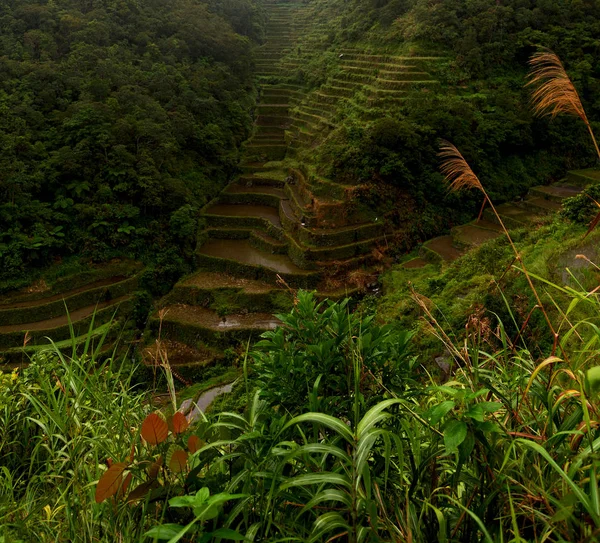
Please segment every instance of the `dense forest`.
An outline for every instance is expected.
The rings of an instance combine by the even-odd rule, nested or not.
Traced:
[[[214,196],[223,186],[237,166],[239,145],[249,135],[253,98],[250,44],[261,37],[260,12],[251,1],[151,1],[147,2],[62,0],[33,2],[15,0],[0,5],[0,161],[0,280],[14,279],[57,258],[75,254],[101,261],[126,252],[128,256],[170,260],[173,268],[184,266],[185,252],[194,247],[198,209]]]

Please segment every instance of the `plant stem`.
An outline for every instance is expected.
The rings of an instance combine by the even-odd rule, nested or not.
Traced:
[[[551,331],[553,336],[553,344],[552,355],[554,355],[559,344],[558,341],[558,335],[548,315],[541,299],[528,272],[521,255],[517,249],[505,225],[495,207],[484,188],[480,187],[493,212],[505,234],[517,260],[518,260],[522,267],[523,272],[540,308]],[[563,349],[561,345],[561,351],[565,354]]]

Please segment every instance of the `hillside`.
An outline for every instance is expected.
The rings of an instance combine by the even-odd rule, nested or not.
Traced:
[[[600,539],[600,154],[595,137],[600,127],[600,5],[597,0],[149,0],[14,0],[0,5],[0,147],[0,427],[0,543],[289,541],[366,543],[593,542]]]
[[[241,0],[223,5],[219,2],[81,2],[76,0],[42,1],[17,0],[0,5],[0,119],[0,292],[27,284],[42,267],[73,255],[101,263],[120,255],[157,262],[159,269],[170,259],[171,273],[180,274],[188,265],[197,223],[197,210],[222,188],[237,165],[239,144],[247,137],[251,124],[250,112],[254,99],[250,46],[261,34],[259,9],[249,1]]]

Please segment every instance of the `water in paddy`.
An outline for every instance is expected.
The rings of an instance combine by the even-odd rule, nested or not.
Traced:
[[[201,412],[205,412],[206,410],[216,397],[225,393],[231,392],[233,383],[228,384],[212,388],[202,393],[187,416],[189,421],[192,422],[200,419]]]
[[[253,205],[223,204],[218,204],[209,208],[205,213],[212,215],[239,217],[260,217],[268,220],[276,226],[281,227],[278,209],[269,206]]]
[[[256,266],[263,266],[281,273],[298,274],[307,274],[308,272],[300,268],[293,263],[288,256],[284,255],[270,254],[259,250],[251,246],[247,240],[227,240],[213,239],[205,243],[199,253],[209,256],[227,259],[233,259],[244,264]]]

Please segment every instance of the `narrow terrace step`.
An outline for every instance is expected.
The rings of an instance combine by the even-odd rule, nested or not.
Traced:
[[[493,223],[489,223],[496,227],[492,229],[483,227],[479,223],[475,223],[459,226],[453,229],[452,236],[457,245],[465,247],[475,247],[495,238],[502,236],[501,228]]]
[[[454,247],[454,241],[451,235],[446,235],[435,238],[426,242],[423,246],[425,250],[424,258],[427,258],[427,250],[434,253],[445,262],[451,262],[459,258],[465,252]]]
[[[205,216],[223,217],[232,218],[256,218],[265,220],[277,227],[281,227],[281,222],[279,218],[279,213],[277,208],[261,205],[220,204],[216,204],[211,206],[204,211]]]
[[[294,287],[311,288],[317,284],[321,276],[317,273],[301,269],[286,255],[268,254],[253,247],[249,240],[208,240],[197,253],[197,260],[200,267],[223,272],[246,278],[264,281],[276,282],[278,276],[282,277],[287,283]]]
[[[182,323],[191,324],[200,328],[206,328],[216,332],[220,332],[246,330],[271,330],[277,327],[281,322],[270,314],[264,313],[254,313],[220,316],[214,311],[201,307],[178,304],[166,307],[166,318],[170,320],[174,320]]]
[[[302,104],[304,105],[299,106],[298,110],[312,115],[319,116],[323,118],[330,118],[335,112],[335,108],[323,108],[313,107],[308,105]]]
[[[334,77],[330,81],[332,85],[338,88],[346,89],[348,91],[356,91],[360,87],[361,87],[360,83],[351,81],[346,81],[346,80]]]
[[[249,143],[258,145],[262,146],[267,145],[286,145],[286,141],[283,136],[279,137],[275,137],[260,135],[256,135],[249,140]]]
[[[267,175],[253,174],[248,174],[240,176],[237,183],[248,187],[256,185],[257,186],[269,186],[283,189],[285,185],[285,177],[287,176],[285,172],[277,172],[281,174],[275,178]],[[266,173],[274,173],[272,171]]]
[[[302,120],[307,122],[314,126],[320,126],[330,128],[334,128],[335,126],[330,120],[322,116],[305,112],[300,110],[297,110],[292,113],[292,117],[297,120]]]
[[[564,199],[576,196],[583,190],[582,187],[575,187],[577,186],[558,184],[560,185],[540,186],[532,187],[530,190],[530,194],[535,197],[535,196],[545,198],[557,202],[562,202]]]
[[[531,211],[507,202],[496,207],[496,209],[502,220],[507,228],[518,228],[526,226],[536,221],[540,220],[541,217],[537,214]],[[490,209],[485,209],[484,216],[489,222],[498,222],[496,216]]]
[[[98,302],[104,302],[121,297],[132,292],[137,288],[138,276],[126,277],[122,276],[104,280],[100,280],[72,290],[34,300],[25,300],[7,305],[0,305],[0,325],[16,325],[25,326],[27,322],[46,320],[64,316],[67,311],[71,312]]]
[[[182,378],[186,379],[193,378],[189,371],[181,371],[185,368],[192,367],[196,370],[203,369],[224,358],[224,354],[218,350],[207,346],[200,343],[194,346],[191,346],[181,342],[168,339],[161,339],[160,344],[160,348],[161,352],[166,352],[169,364],[178,374]],[[155,343],[144,349],[143,358],[144,365],[153,366],[157,360],[161,362],[160,354],[158,352],[159,344]]]
[[[98,280],[70,290],[30,300],[17,301],[5,300],[0,299],[0,311],[22,308],[29,308],[47,304],[56,301],[65,299],[77,294],[91,290],[112,285],[123,281],[128,278],[124,276],[116,276],[106,279]]]
[[[283,138],[285,135],[285,129],[280,127],[260,126],[256,126],[255,129],[254,136],[268,137],[277,138]]]
[[[286,128],[290,126],[291,120],[287,115],[283,116],[273,116],[259,115],[257,119],[255,124],[258,126],[264,126]]]
[[[69,318],[73,324],[90,316],[95,312],[113,306],[117,306],[123,302],[130,299],[129,294],[115,299],[94,304],[72,311],[69,315],[65,314],[54,318],[21,324],[0,326],[0,334],[9,334],[14,332],[29,331],[36,331],[51,330],[55,328],[61,327],[69,324]]]
[[[258,159],[268,161],[279,161],[285,158],[287,150],[287,146],[285,142],[277,144],[265,144],[253,141],[246,145],[246,155],[254,156]]]
[[[535,211],[536,213],[543,214],[554,213],[559,211],[563,208],[561,203],[546,199],[542,197],[536,197],[534,198],[530,198],[518,204],[525,209],[529,209]]]
[[[269,313],[262,313],[234,314],[221,316],[215,311],[203,307],[181,304],[174,304],[164,308],[162,322],[156,313],[150,320],[150,327],[156,331],[160,328],[163,334],[173,341],[189,345],[196,349],[201,346],[220,349],[230,347],[232,343],[245,343],[250,335],[257,337],[261,333],[268,330],[272,330],[278,326],[279,321]]]
[[[263,281],[253,280],[226,274],[207,271],[200,271],[182,280],[175,286],[188,287],[208,291],[225,289],[242,291],[248,294],[265,294],[275,290],[280,292],[281,288]]]
[[[105,324],[120,307],[131,308],[131,296],[127,295],[108,301],[87,306],[71,312],[69,316],[65,314],[60,317],[16,325],[0,326],[0,349],[12,349],[23,345],[23,339],[26,331],[29,332],[30,344],[32,345],[42,341],[47,337],[51,337],[55,341],[61,341],[67,339],[71,336],[70,327],[70,321],[77,336],[85,333],[93,315],[97,326]]]
[[[103,339],[102,352],[114,345],[111,332],[120,326],[113,322],[108,322],[97,327],[90,331],[89,326],[83,327],[79,330],[82,334],[73,338],[69,335],[68,339],[60,341],[55,341],[51,344],[47,341],[47,337],[39,338],[42,342],[35,344],[35,340],[29,343],[25,346],[14,347],[0,352],[0,370],[11,371],[14,369],[22,369],[23,365],[28,363],[31,356],[37,353],[48,351],[53,353],[59,351],[66,354],[71,353],[74,345],[78,348],[89,342],[91,349],[96,349],[100,347],[100,340]]]
[[[247,205],[258,206],[278,207],[281,199],[287,197],[283,189],[277,187],[261,185],[253,185],[241,184],[234,182],[227,187],[221,194],[219,198],[219,203],[224,204]]]
[[[393,81],[378,79],[371,85],[372,88],[377,89],[392,91],[407,90],[405,89],[418,88],[430,85],[435,85],[440,82],[432,79],[422,80],[415,80]]]
[[[600,170],[596,169],[587,169],[583,170],[568,171],[567,178],[569,182],[575,185],[582,186],[586,186],[590,184],[600,183]]]
[[[430,264],[431,263],[421,257],[417,257],[410,260],[402,264],[401,267],[407,269],[420,269]]]

